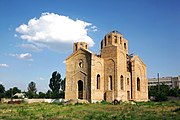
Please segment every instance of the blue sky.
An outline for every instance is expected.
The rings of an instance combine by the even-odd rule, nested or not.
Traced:
[[[180,75],[180,52],[179,54],[180,48],[179,46],[180,42],[180,0],[100,0],[91,0],[87,1],[81,0],[32,0],[0,0],[0,14],[1,16],[0,23],[0,83],[8,89],[16,86],[23,90],[27,90],[28,83],[32,81],[36,83],[38,91],[47,91],[48,89],[49,80],[53,71],[59,71],[64,79],[65,75],[65,64],[62,62],[72,53],[71,46],[71,42],[84,39],[91,45],[90,50],[96,53],[99,53],[100,47],[100,42],[105,35],[107,33],[113,30],[117,30],[122,33],[125,38],[129,41],[129,52],[137,54],[140,56],[147,66],[148,77],[156,77],[158,72],[159,72],[161,76],[176,76]],[[49,34],[36,34],[39,33],[44,33],[44,32]],[[50,18],[48,23],[46,18]]]

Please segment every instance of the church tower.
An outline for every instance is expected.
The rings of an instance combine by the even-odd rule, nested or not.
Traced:
[[[74,42],[73,50],[74,52],[81,48],[86,49],[88,49],[88,44],[85,42],[76,42],[75,44]]]
[[[113,31],[105,35],[104,39],[101,42],[101,56],[104,60],[105,68],[104,72],[105,86],[105,94],[107,101],[111,101],[114,99],[127,99],[122,97],[125,97],[127,93],[124,91],[127,91],[125,79],[129,79],[130,75],[131,74],[127,73],[127,65],[128,47],[128,41],[124,38],[120,32],[116,31]],[[127,94],[129,94],[129,99],[130,97],[130,93]],[[130,90],[128,91],[130,92]],[[122,98],[119,98],[120,97]]]

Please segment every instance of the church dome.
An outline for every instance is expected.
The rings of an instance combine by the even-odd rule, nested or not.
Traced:
[[[119,31],[115,30],[112,31],[107,34],[113,34],[111,33],[117,34],[121,34],[122,35]]]
[[[122,35],[119,31],[115,30],[112,31],[106,34],[104,38],[101,42],[101,49],[108,46],[122,46],[122,44],[124,40],[122,39],[124,39]]]

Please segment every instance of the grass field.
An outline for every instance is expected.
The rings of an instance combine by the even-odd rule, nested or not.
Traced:
[[[83,104],[69,105],[66,106],[58,104],[40,103],[26,104],[27,103],[17,104],[0,104],[0,119],[11,120],[25,120],[38,119],[42,120],[46,119],[55,120],[60,119],[71,120],[82,119],[87,120],[91,119],[96,120],[115,120],[115,119],[119,120],[123,119],[132,120],[161,120],[159,119],[168,120],[180,120],[180,101],[170,101],[166,102],[146,102],[148,103],[140,102],[133,105],[128,103],[122,103],[118,105],[114,105],[105,103],[87,104]]]

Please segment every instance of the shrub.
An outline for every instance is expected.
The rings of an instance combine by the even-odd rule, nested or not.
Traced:
[[[167,95],[163,92],[157,92],[157,94],[155,94],[155,101],[159,101],[157,102],[162,101],[167,101],[168,100]]]
[[[102,99],[101,104],[112,104],[108,102],[104,100],[103,101]]]

